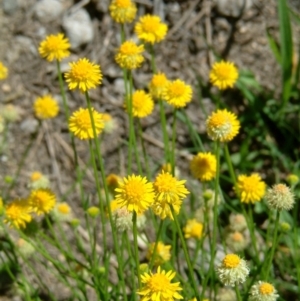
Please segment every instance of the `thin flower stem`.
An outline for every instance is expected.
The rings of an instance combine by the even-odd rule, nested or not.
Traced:
[[[160,238],[163,226],[163,221],[165,220],[161,219],[158,230],[156,237],[155,245],[154,246],[151,259],[149,265],[149,270],[151,270],[153,266],[155,260],[157,249],[157,248]]]
[[[155,60],[155,54],[154,47],[151,43],[150,45],[151,61],[151,65],[153,74],[156,74],[157,72],[157,70]]]
[[[167,125],[165,112],[164,108],[164,104],[162,100],[158,100],[160,111],[160,117],[162,128],[163,137],[164,145],[165,163],[169,163],[170,161],[170,154],[169,139],[167,131]]]
[[[171,213],[172,211],[172,216],[174,220],[180,238],[184,253],[185,257],[188,267],[190,278],[194,292],[196,296],[199,301],[203,299],[200,298],[199,290],[198,292],[198,287],[197,283],[196,283],[190,258],[187,248],[186,243],[181,230],[178,220],[177,216],[172,205],[170,205]]]
[[[134,210],[133,212],[133,216],[132,220],[133,222],[133,226],[134,244],[135,253],[136,267],[137,272],[138,284],[139,288],[141,288],[140,268],[139,259],[138,245],[137,240],[137,214]]]
[[[203,238],[202,240],[202,238],[196,241],[196,249],[194,253],[194,257],[192,261],[192,267],[194,268],[198,257],[198,253],[199,251],[202,247]]]
[[[125,30],[124,24],[119,25],[121,26],[121,43],[124,43],[126,39]]]
[[[213,279],[214,267],[214,262],[216,253],[217,233],[217,214],[218,210],[217,209],[219,186],[220,165],[220,143],[218,140],[216,143],[216,159],[217,163],[216,174],[214,189],[215,194],[213,212],[214,212],[213,217],[213,231],[212,235],[211,254],[209,269],[209,272],[206,278],[205,278],[202,290],[201,297],[200,301],[201,300],[203,299],[206,288],[208,281],[209,278]]]
[[[230,176],[233,183],[236,188],[236,186],[237,182],[236,177],[232,163],[228,147],[228,146],[225,142],[224,147],[225,153],[225,157],[228,167]]]
[[[176,117],[177,109],[175,108],[173,113],[173,117],[172,134],[172,146],[171,157],[172,175],[175,176],[175,153],[176,143],[175,145],[176,137],[176,123],[177,119]]]
[[[101,149],[100,140],[98,140],[96,133],[95,125],[91,107],[90,99],[87,91],[86,90],[85,94],[89,110],[94,136],[94,142],[95,142],[97,158],[100,166],[100,171],[102,179],[102,183],[104,187],[106,202],[106,204],[108,209],[110,224],[112,229],[113,241],[114,242],[115,250],[118,262],[118,276],[120,280],[122,286],[122,290],[124,301],[127,301],[127,297],[125,284],[123,270],[122,271],[123,261],[121,255],[120,257],[120,252],[119,245],[116,233],[116,230],[113,221],[110,205],[109,194],[106,179],[104,166],[103,161],[101,154]]]
[[[274,255],[277,244],[277,240],[279,224],[280,212],[278,209],[276,213],[275,228],[273,238],[272,246],[270,256],[267,260],[267,267],[265,271],[265,280],[267,281],[269,277],[271,272],[271,268]]]
[[[238,284],[235,284],[235,289],[237,300],[238,301],[242,301],[238,286]]]
[[[144,159],[146,168],[146,172],[148,179],[151,179],[151,175],[149,162],[147,153],[144,140],[143,137],[143,131],[142,126],[139,118],[138,121],[138,126],[139,136],[142,148],[143,154]]]

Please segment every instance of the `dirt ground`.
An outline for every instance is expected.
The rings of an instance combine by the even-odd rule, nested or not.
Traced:
[[[3,0],[0,3],[0,60],[9,68],[9,78],[0,83],[0,105],[12,103],[20,109],[21,117],[19,121],[10,125],[7,146],[0,155],[0,191],[4,186],[4,178],[15,174],[29,144],[32,144],[24,162],[15,186],[10,194],[10,198],[25,197],[28,193],[27,184],[31,173],[37,170],[49,176],[54,190],[61,197],[72,184],[75,177],[73,155],[64,116],[55,67],[39,57],[37,50],[39,43],[47,34],[61,32],[62,15],[52,22],[42,22],[35,16],[34,7],[37,1],[31,0],[18,0],[18,7],[9,14],[3,12]],[[200,134],[205,132],[205,117],[199,105],[197,87],[199,75],[205,84],[208,80],[208,74],[215,54],[232,61],[241,69],[250,69],[265,90],[277,90],[280,84],[280,70],[269,47],[266,32],[267,28],[278,39],[278,20],[275,0],[255,0],[252,6],[244,11],[240,18],[230,17],[219,11],[213,0],[163,1],[138,0],[138,14],[151,13],[159,14],[169,27],[167,39],[155,48],[159,69],[167,74],[170,79],[181,78],[194,87],[193,100],[187,109],[187,113]],[[107,13],[108,0],[90,0],[85,7],[90,14],[94,31],[94,37],[92,42],[73,51],[70,60],[75,60],[84,56],[100,64],[104,77],[102,86],[90,92],[93,104],[99,111],[110,113],[119,124],[113,134],[105,134],[102,145],[106,171],[125,175],[127,158],[125,141],[128,131],[128,127],[123,110],[123,95],[124,91],[121,71],[114,61],[114,54],[120,42],[119,29]],[[153,168],[163,163],[162,140],[159,115],[157,110],[151,117],[141,120]],[[35,125],[32,106],[35,98],[49,92],[60,101],[61,112],[56,119],[43,125]],[[134,73],[135,88],[145,88],[151,76],[149,61]],[[179,122],[177,147],[180,151],[192,145],[185,123]],[[71,111],[86,105],[83,96],[77,92],[68,92],[68,100]],[[74,190],[67,200],[77,216],[82,216],[78,191]],[[84,180],[84,186],[92,198],[96,195],[93,174],[89,171]],[[81,141],[76,141],[82,165],[89,160],[87,144]],[[184,154],[177,159],[183,175],[187,173],[187,158]],[[67,14],[74,5],[73,0],[64,1],[65,9],[63,14]],[[211,99],[204,97],[203,101],[208,112],[214,108]],[[300,1],[290,1],[291,6],[300,14]],[[299,37],[299,28],[294,24],[294,38]],[[133,36],[131,25],[126,32]],[[67,64],[63,63],[63,68],[67,69]],[[37,132],[31,133],[36,126]],[[66,297],[58,296],[61,300]]]

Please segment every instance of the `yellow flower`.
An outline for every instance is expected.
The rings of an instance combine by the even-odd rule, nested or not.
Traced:
[[[210,72],[210,80],[213,85],[218,87],[219,89],[223,90],[229,87],[232,88],[236,82],[238,78],[238,71],[234,64],[231,62],[220,61],[222,62],[217,62],[213,64],[212,69]]]
[[[133,93],[132,98],[132,113],[134,117],[143,118],[149,116],[152,112],[154,108],[154,103],[150,95],[146,93],[142,90],[138,90]],[[127,112],[128,110],[126,103],[125,105]]]
[[[167,217],[167,216],[173,219],[172,213],[169,207],[172,205],[176,214],[179,213],[182,201],[190,192],[184,187],[185,180],[179,181],[174,177],[170,173],[162,171],[156,178],[154,182],[155,197],[155,201],[152,207],[155,214],[160,216],[161,220]]]
[[[212,113],[208,118],[206,122],[207,130],[207,132],[209,136],[212,140],[217,140],[221,142],[227,142],[231,140],[238,134],[240,127],[240,123],[237,119],[236,115],[224,109],[225,110],[216,110],[218,111]]]
[[[295,174],[289,174],[286,179],[289,184],[292,185],[296,185],[299,181],[299,177]]]
[[[249,296],[249,301],[275,301],[278,299],[279,295],[278,295],[276,290],[273,285],[267,282],[259,281],[253,285],[250,289]]]
[[[133,21],[135,17],[137,9],[135,4],[130,0],[112,0],[112,1],[109,7],[111,17],[115,22],[124,24],[125,23],[129,23]]]
[[[203,224],[199,222],[195,219],[192,219],[188,220],[186,225],[183,229],[183,230],[185,234],[185,238],[192,238],[199,239],[202,237],[203,233]]]
[[[120,207],[126,207],[128,211],[134,211],[138,213],[141,213],[148,209],[148,207],[152,204],[154,200],[154,196],[153,187],[152,183],[148,183],[146,177],[137,176],[133,174],[133,175],[123,178],[122,182],[119,183],[119,187],[115,189],[117,194],[115,199],[117,200]]]
[[[171,257],[170,251],[171,247],[171,245],[165,245],[163,242],[159,241],[157,245],[157,247],[155,253],[154,265],[157,266],[162,264],[165,262],[169,261]],[[153,260],[152,259],[155,243],[151,243],[149,247],[148,252],[146,256],[148,260],[149,261]]]
[[[261,201],[261,200],[265,194],[266,188],[266,184],[262,180],[259,174],[255,173],[249,176],[243,175],[238,176],[237,185],[237,192],[241,198],[241,202],[246,203],[253,203]]]
[[[120,47],[115,57],[116,62],[118,63],[121,68],[124,68],[132,70],[140,67],[144,60],[144,56],[143,58],[142,53],[144,50],[144,46],[142,45],[137,45],[132,41],[125,41]]]
[[[34,109],[36,117],[40,119],[49,119],[54,118],[58,115],[59,109],[59,107],[57,101],[50,95],[45,95],[45,96],[37,98],[34,103]]]
[[[141,281],[144,285],[142,289],[136,293],[142,296],[140,301],[173,301],[177,299],[184,299],[178,292],[182,289],[179,282],[171,283],[172,279],[176,276],[176,272],[170,271],[167,272],[161,269],[161,267],[159,266],[155,275],[151,271],[148,273],[144,273],[141,277]]]
[[[215,155],[211,154],[210,152],[206,153],[199,152],[196,156],[194,156],[190,163],[190,166],[191,172],[193,176],[201,181],[209,181],[213,179],[216,175],[216,173],[217,163]]]
[[[225,240],[228,247],[234,252],[240,252],[244,250],[247,246],[249,242],[243,234],[243,233],[236,231],[228,233]]]
[[[163,73],[156,73],[158,74],[154,74],[150,82],[149,87],[149,91],[153,98],[156,99],[160,99],[163,97],[163,93],[165,88],[169,82],[165,74]]]
[[[67,222],[71,221],[72,217],[72,210],[70,206],[66,203],[64,202],[62,203],[57,203],[55,206],[53,211],[51,211],[51,214],[54,220],[56,221],[63,222]]]
[[[34,212],[38,215],[49,213],[54,207],[56,202],[56,197],[54,193],[49,189],[39,189],[31,191],[30,195],[28,199],[28,202],[33,212]]]
[[[41,42],[38,50],[41,56],[50,62],[54,60],[56,60],[60,61],[64,58],[69,56],[70,52],[69,51],[70,46],[71,46],[68,39],[64,37],[65,36],[61,33],[60,33],[56,35],[50,35],[46,37],[46,39]]]
[[[234,254],[227,254],[220,265],[217,269],[217,272],[221,281],[224,285],[230,286],[234,286],[236,285],[234,284],[246,282],[245,281],[249,273],[249,269],[245,260],[240,258],[238,255]]]
[[[150,15],[149,14],[142,16],[139,20],[139,21],[135,26],[135,32],[139,39],[152,44],[159,42],[165,38],[168,29],[166,24],[162,23],[160,17],[158,16]]]
[[[119,183],[121,180],[120,176],[119,176],[115,174],[111,173],[112,174],[109,174],[106,178],[107,185],[109,189],[113,192],[119,185]]]
[[[15,200],[5,206],[5,217],[4,222],[18,229],[23,228],[25,228],[27,223],[28,223],[32,220],[32,216],[30,214],[32,211],[29,205],[27,200],[22,199],[20,200]]]
[[[94,138],[94,134],[92,124],[91,117],[88,109],[86,109],[80,108],[79,110],[75,111],[72,115],[69,120],[69,128],[72,133],[78,138],[83,140],[88,139],[92,139]],[[104,127],[104,123],[102,118],[102,114],[99,113],[92,108],[92,111],[93,119],[97,136],[101,133]]]
[[[81,58],[77,62],[73,62],[69,63],[70,69],[65,75],[66,81],[70,90],[74,89],[79,88],[81,92],[85,92],[101,84],[102,76],[100,66],[91,62],[86,58]]]
[[[102,116],[104,123],[104,132],[109,133],[109,134],[113,132],[117,127],[118,126],[116,120],[108,113],[103,113]]]
[[[37,181],[42,178],[43,174],[42,173],[38,171],[34,171],[34,173],[33,171],[30,178],[32,182]]]
[[[186,83],[178,79],[176,81],[170,82],[166,85],[166,87],[163,92],[163,99],[168,103],[176,108],[182,108],[186,106],[191,100],[192,96],[192,89],[190,85],[184,84]]]
[[[8,71],[7,66],[6,68],[0,60],[0,80],[6,79],[8,75]]]

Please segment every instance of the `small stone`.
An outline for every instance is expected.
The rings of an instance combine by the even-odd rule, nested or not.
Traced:
[[[32,134],[36,132],[37,130],[38,124],[39,124],[37,120],[33,118],[27,118],[21,123],[20,128],[24,133],[28,134]]]
[[[70,41],[72,49],[75,49],[84,44],[91,42],[94,36],[94,32],[92,22],[89,15],[85,9],[79,9],[74,12],[68,15],[64,16],[62,24],[63,27],[66,32],[66,34]]]
[[[3,0],[3,10],[6,14],[11,15],[13,15],[18,8],[18,0]]]
[[[125,94],[125,90],[124,81],[122,78],[119,78],[115,80],[114,83],[114,92],[115,90],[117,94],[121,94],[121,95]]]
[[[223,15],[230,17],[238,17],[242,15],[244,11],[250,8],[253,4],[253,0],[214,0],[216,4],[218,12]]]
[[[61,1],[55,0],[40,0],[35,4],[34,9],[35,14],[39,21],[47,23],[48,22],[56,20],[63,13],[64,7]]]

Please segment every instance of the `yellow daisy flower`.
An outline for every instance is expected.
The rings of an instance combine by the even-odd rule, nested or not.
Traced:
[[[227,254],[222,261],[222,262],[217,269],[217,272],[222,283],[227,286],[234,286],[239,283],[244,283],[246,279],[249,274],[249,268],[245,260],[240,258],[238,255],[234,254]]]
[[[50,212],[54,207],[56,203],[56,197],[54,193],[49,189],[39,189],[31,191],[30,195],[28,199],[28,202],[33,212],[34,212],[38,215],[46,214]]]
[[[154,265],[157,266],[162,264],[165,262],[169,261],[171,257],[170,248],[171,250],[171,245],[165,245],[163,242],[159,241],[157,245],[156,251],[155,254]],[[155,245],[155,243],[151,243],[148,250],[146,257],[149,260],[147,261],[151,261],[152,258]]]
[[[217,62],[213,64],[209,77],[212,84],[222,90],[226,89],[227,88],[232,88],[236,82],[238,78],[238,71],[234,64],[231,62],[220,61],[222,62]]]
[[[179,212],[181,207],[182,201],[189,193],[189,192],[184,185],[186,181],[185,180],[179,181],[174,177],[170,173],[162,171],[156,178],[153,185],[154,185],[155,197],[155,201],[152,206],[153,211],[157,215],[162,219],[166,218],[167,216],[173,219],[172,213],[169,207],[172,205],[175,212],[177,215]]]
[[[32,218],[30,214],[32,211],[29,205],[27,200],[23,199],[19,199],[21,200],[15,200],[5,206],[5,214],[4,223],[6,223],[18,229],[25,228],[27,223],[31,222]]]
[[[133,93],[132,98],[132,113],[134,117],[143,118],[149,116],[153,111],[154,107],[154,103],[150,95],[145,92],[142,90],[138,90]],[[128,112],[127,107],[125,102],[125,107]]]
[[[222,142],[226,142],[230,141],[238,134],[240,127],[240,123],[237,119],[236,115],[230,112],[225,109],[221,110],[218,110],[212,113],[208,118],[206,122],[207,130],[207,132],[209,136],[212,140],[216,140]]]
[[[143,288],[139,291],[137,293],[142,296],[140,301],[173,301],[177,299],[184,299],[178,292],[182,289],[179,282],[171,283],[172,279],[176,276],[176,272],[171,271],[171,270],[167,272],[161,269],[159,265],[156,275],[151,272],[141,275],[141,280],[143,284]]]
[[[68,39],[64,37],[65,36],[61,33],[60,33],[56,35],[50,35],[46,37],[46,39],[41,42],[38,50],[41,56],[50,62],[54,60],[56,60],[60,61],[64,58],[68,57],[70,53],[69,49],[71,45],[70,44]]]
[[[201,181],[209,181],[216,177],[216,173],[217,163],[215,155],[209,152],[205,153],[200,152],[195,156],[194,156],[190,163],[190,169],[193,176]]]
[[[135,4],[130,0],[113,0],[110,5],[109,8],[110,14],[112,18],[115,22],[123,24],[125,23],[129,23],[133,21],[135,17],[137,9]]]
[[[158,74],[154,74],[150,82],[149,87],[149,91],[153,98],[156,99],[160,99],[163,97],[163,93],[165,88],[169,82],[165,74],[163,73],[156,73]]]
[[[152,44],[159,42],[164,39],[167,33],[168,28],[166,24],[162,23],[160,17],[158,16],[150,15],[149,14],[142,16],[139,20],[139,21],[135,26],[135,32],[139,39]]]
[[[100,66],[91,62],[86,58],[80,58],[77,62],[73,62],[69,63],[70,69],[65,75],[66,81],[70,90],[74,89],[79,88],[81,92],[85,92],[101,84],[102,79],[102,75],[101,71]]]
[[[249,301],[276,301],[279,297],[275,288],[273,285],[267,282],[261,281],[259,281],[253,285],[250,289],[249,296]]]
[[[79,110],[75,111],[69,119],[69,129],[74,135],[80,139],[84,140],[88,139],[92,139],[94,138],[94,134],[92,124],[91,117],[88,109],[86,109],[80,108]],[[102,118],[102,114],[97,112],[92,107],[93,120],[95,125],[96,135],[98,136],[102,131],[104,127],[104,122]]]
[[[261,179],[260,175],[256,173],[253,174],[249,176],[243,175],[238,176],[237,185],[237,192],[241,198],[241,202],[246,203],[253,203],[261,201],[261,200],[265,194],[266,190],[266,186],[265,182]]]
[[[49,119],[54,118],[58,115],[59,111],[59,107],[57,101],[50,95],[45,95],[37,98],[34,103],[34,111],[37,118],[42,119]]]
[[[199,222],[195,219],[191,219],[189,220],[188,220],[186,225],[183,229],[184,235],[185,233],[185,238],[189,239],[190,238],[200,239],[202,237],[203,233],[203,224]]]
[[[131,69],[129,70],[135,69],[140,67],[144,60],[144,56],[143,58],[142,53],[144,50],[144,45],[137,45],[132,41],[125,41],[120,47],[115,57],[115,59],[118,65],[122,68]]]
[[[192,97],[192,89],[190,85],[184,84],[186,83],[178,79],[176,81],[170,82],[166,85],[166,87],[163,92],[163,99],[168,103],[176,108],[182,108],[184,107],[191,101]]]
[[[0,60],[0,80],[6,79],[8,75],[8,71],[7,66],[6,68]]]
[[[153,185],[152,183],[148,183],[146,178],[139,175],[137,176],[133,174],[133,175],[123,178],[122,182],[119,183],[119,187],[115,189],[117,194],[115,198],[120,206],[121,207],[126,207],[128,211],[134,211],[138,213],[141,213],[148,209],[151,204],[152,204],[154,200],[154,196]]]

